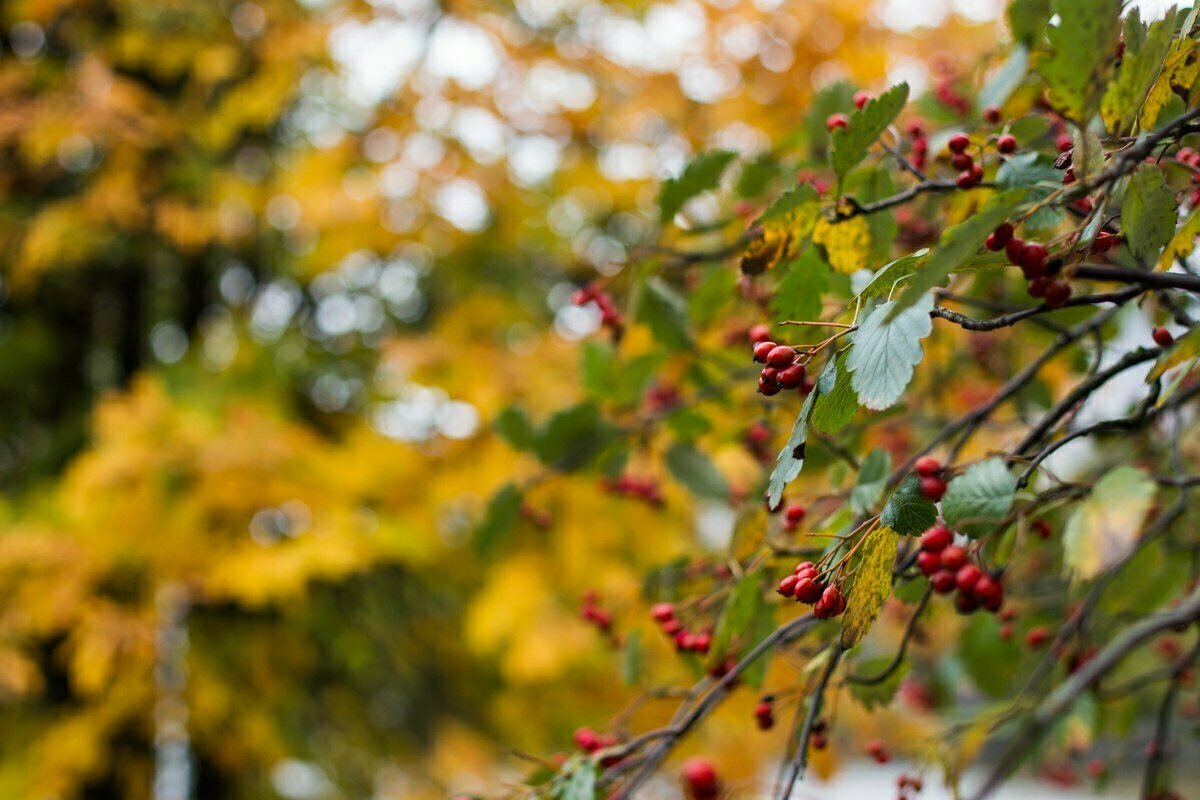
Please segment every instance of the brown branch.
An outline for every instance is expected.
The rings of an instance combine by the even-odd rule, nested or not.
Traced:
[[[1071,298],[1063,306],[1053,307],[1043,304],[985,320],[979,320],[940,306],[935,306],[930,313],[930,317],[938,317],[954,323],[968,331],[985,332],[1012,326],[1025,319],[1058,310],[1062,308],[1111,302],[1120,305],[1146,291],[1139,287],[1135,287],[1116,292],[1088,295]]]
[[[1200,276],[1181,273],[1129,269],[1100,265],[1082,264],[1072,269],[1073,276],[1093,280],[1130,283],[1157,289],[1178,289],[1200,294]]]
[[[786,800],[791,797],[795,783],[802,777],[808,760],[808,746],[814,727],[820,714],[828,684],[841,658],[843,651],[839,642],[835,641],[831,646],[830,657],[812,693],[803,727],[797,740],[795,752],[787,768],[776,795],[782,800]]]

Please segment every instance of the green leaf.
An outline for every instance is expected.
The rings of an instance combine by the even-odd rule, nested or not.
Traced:
[[[897,117],[907,101],[909,90],[908,83],[900,83],[877,97],[867,102],[863,108],[853,113],[846,128],[836,130],[832,136],[832,161],[834,169],[840,182],[850,170],[862,161],[871,145],[877,141],[883,132]]]
[[[904,661],[879,682],[867,684],[855,682],[847,684],[850,691],[850,695],[868,711],[878,707],[886,707],[893,701],[903,680],[912,668],[910,662]],[[890,667],[894,657],[888,655],[883,655],[857,661],[856,674],[869,679],[881,674]]]
[[[912,377],[914,369],[925,355],[920,341],[931,333],[932,323],[929,314],[933,307],[933,296],[927,293],[920,303],[898,314],[894,313],[897,301],[882,304],[871,313],[855,333],[853,345],[846,360],[846,369],[852,374],[851,383],[862,405],[871,410],[886,409],[898,401]]]
[[[500,544],[509,534],[518,517],[523,495],[520,489],[513,483],[508,483],[495,493],[490,500],[483,518],[475,530],[473,538],[474,548],[478,554],[485,555],[495,552]]]
[[[991,75],[980,91],[977,101],[977,109],[981,111],[990,106],[1001,107],[1021,84],[1027,75],[1029,64],[1029,49],[1020,43],[1012,48],[1004,64]]]
[[[866,514],[877,505],[882,498],[891,469],[892,461],[890,454],[882,448],[874,448],[861,463],[856,484],[851,491],[849,500],[851,509],[857,514]]]
[[[950,481],[941,505],[943,520],[950,526],[970,535],[978,535],[989,530],[1003,519],[1011,507],[1016,492],[1016,478],[1009,472],[1002,458],[991,458],[971,466],[961,475]]]
[[[1165,553],[1162,544],[1143,548],[1121,569],[1118,578],[1109,582],[1101,598],[1101,608],[1108,613],[1116,615],[1148,614],[1160,608],[1181,592],[1190,576],[1189,561]]]
[[[589,761],[581,761],[574,765],[555,791],[555,800],[596,800],[596,790],[597,766]]]
[[[758,226],[763,226],[775,224],[785,224],[799,217],[815,216],[812,212],[815,206],[819,202],[820,196],[811,185],[804,183],[796,186],[777,197],[757,219],[753,225]]]
[[[703,325],[717,318],[736,297],[738,273],[724,264],[715,264],[708,267],[700,284],[695,291],[691,293],[688,303],[688,317],[690,322],[696,325]]]
[[[827,289],[831,272],[829,267],[815,250],[809,249],[782,271],[784,275],[776,287],[770,302],[771,315],[778,320],[817,320],[822,312],[822,293]]]
[[[713,640],[706,664],[710,667],[720,664],[731,651],[744,655],[755,643],[748,640],[753,638],[753,622],[766,603],[763,597],[761,573],[751,573],[743,576],[735,583],[723,608],[713,634]]]
[[[1051,15],[1050,0],[1012,0],[1008,8],[1008,17],[1009,25],[1015,39],[1022,44],[1028,47],[1040,41]]]
[[[860,204],[872,203],[891,196],[897,191],[888,170],[881,167],[858,170],[849,182],[849,187]],[[897,238],[898,228],[894,213],[890,209],[866,215],[871,241],[871,263],[884,262],[891,258],[892,248]]]
[[[814,389],[806,398],[794,423],[789,439],[779,454],[769,479],[768,492],[768,507],[775,508],[779,503],[784,489],[801,471],[804,463],[808,421],[820,389]]]
[[[838,356],[833,369],[827,369],[820,378],[828,384],[823,387],[815,404],[811,421],[814,428],[824,433],[836,433],[850,421],[858,409],[858,399],[851,384],[852,379],[846,368],[846,356]]]
[[[903,479],[889,498],[880,515],[880,522],[899,534],[908,535],[920,535],[937,521],[937,507],[921,493],[918,479],[915,474],[910,474]]]
[[[692,441],[708,432],[712,429],[712,424],[708,417],[691,407],[685,406],[672,411],[667,419],[667,423],[676,436],[686,441]]]
[[[1110,471],[1097,482],[1089,496],[1078,505],[1068,520],[1063,536],[1064,564],[1076,577],[1085,580],[1096,576],[1128,554],[1134,546],[1157,493],[1157,485],[1143,470],[1122,465]]]
[[[612,438],[612,430],[601,417],[598,409],[593,403],[583,403],[555,413],[538,433],[534,451],[544,464],[561,471],[573,471],[588,464]]]
[[[668,179],[662,185],[659,196],[660,218],[663,223],[670,222],[689,200],[702,193],[717,187],[724,172],[737,155],[734,151],[718,150],[702,153],[690,162],[679,177]]]
[[[644,663],[644,651],[641,629],[635,629],[628,634],[622,649],[620,667],[621,681],[624,686],[636,686],[640,681],[643,673]]]
[[[832,114],[840,112],[850,113],[854,110],[853,98],[855,93],[855,86],[845,81],[838,81],[823,88],[813,96],[805,122],[805,131],[808,139],[809,153],[813,161],[823,161],[827,153],[829,142],[829,134],[826,124],[828,117]]]
[[[637,306],[636,317],[638,321],[648,326],[658,341],[669,349],[676,350],[690,349],[691,343],[687,328],[687,309],[686,302],[672,286],[656,276],[652,276],[645,281]]]
[[[917,273],[929,261],[930,251],[927,247],[916,252],[897,259],[880,268],[869,282],[858,294],[856,300],[860,302],[877,297],[890,295],[894,289]]]
[[[1061,189],[1062,173],[1055,169],[1051,160],[1033,150],[1006,158],[997,172],[996,179],[997,186],[1002,189],[1021,188],[1029,188],[1025,201],[1040,202]],[[1026,218],[1024,224],[1029,231],[1048,231],[1057,227],[1064,221],[1066,212],[1061,206],[1049,204],[1039,208]]]
[[[1057,25],[1047,26],[1048,52],[1037,61],[1037,69],[1045,80],[1052,105],[1064,116],[1076,122],[1085,122],[1092,117],[1097,107],[1116,53],[1120,26],[1121,0],[1053,0],[1052,9],[1059,18]]]
[[[862,544],[858,567],[848,589],[845,614],[841,634],[841,645],[844,650],[854,647],[865,637],[891,592],[892,582],[892,572],[898,548],[898,537],[895,531],[882,525],[867,533],[867,540]]]
[[[729,498],[729,487],[724,477],[706,456],[685,442],[677,442],[666,453],[665,460],[671,474],[697,496],[726,500]]]
[[[893,316],[912,305],[929,290],[944,283],[948,275],[979,250],[990,233],[1003,222],[1007,220],[1030,192],[1027,188],[1012,188],[994,195],[979,211],[960,223],[944,231],[939,244],[926,264],[910,281],[908,286],[891,311]]]
[[[516,449],[523,451],[533,449],[536,435],[533,426],[525,412],[517,406],[509,406],[498,415],[493,424],[494,431]]]
[[[1000,636],[1000,621],[992,614],[973,614],[963,629],[958,639],[958,656],[975,686],[991,697],[1007,697],[1022,673],[1018,668],[1022,653],[1015,641]]]
[[[1156,259],[1161,248],[1169,242],[1174,234],[1178,214],[1173,191],[1165,183],[1165,176],[1161,169],[1149,164],[1143,164],[1136,169],[1130,178],[1122,210],[1122,231],[1125,236],[1129,251],[1137,259]]]
[[[1173,40],[1177,13],[1173,7],[1164,18],[1153,23],[1147,32],[1141,21],[1138,9],[1134,7],[1127,16],[1125,26],[1125,45],[1117,77],[1108,86],[1101,104],[1101,113],[1108,130],[1116,136],[1130,132],[1149,92],[1162,70]]]
[[[1147,381],[1154,381],[1176,366],[1200,355],[1200,326],[1193,326],[1186,334],[1178,338],[1173,345],[1160,355],[1147,377]]]

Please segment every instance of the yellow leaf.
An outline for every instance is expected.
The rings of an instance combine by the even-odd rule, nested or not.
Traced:
[[[785,228],[774,226],[766,227],[748,243],[741,259],[741,271],[748,275],[758,275],[770,269],[790,255],[793,242],[792,236]]]
[[[1140,125],[1143,130],[1151,130],[1155,125],[1159,115],[1170,99],[1173,89],[1177,87],[1185,91],[1189,91],[1200,75],[1200,56],[1197,39],[1183,38],[1176,42],[1166,59],[1162,70],[1146,98],[1141,112]]]
[[[1156,268],[1161,271],[1169,269],[1175,262],[1177,258],[1182,258],[1191,254],[1195,248],[1195,238],[1200,235],[1200,209],[1194,209],[1179,227],[1159,258]]]
[[[881,526],[866,534],[867,538],[862,547],[859,564],[847,594],[847,606],[841,634],[841,647],[846,648],[854,647],[863,639],[877,617],[892,588],[892,571],[898,548],[898,535],[889,527]]]
[[[857,216],[836,223],[832,223],[823,218],[818,221],[813,232],[813,241],[823,247],[828,261],[834,269],[843,274],[849,274],[868,266],[868,259],[871,249],[871,241],[869,224],[864,216]]]

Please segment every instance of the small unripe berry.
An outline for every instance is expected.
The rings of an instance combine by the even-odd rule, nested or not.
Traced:
[[[796,363],[789,366],[779,371],[777,378],[779,385],[784,389],[795,389],[802,385],[806,376],[806,369],[804,365]]]
[[[1072,295],[1072,289],[1069,283],[1061,280],[1053,280],[1046,285],[1045,296],[1045,301],[1048,306],[1052,308],[1060,308],[1064,306]]]
[[[941,470],[942,466],[938,460],[931,456],[923,456],[914,461],[914,468],[916,473],[921,477],[938,474]]]
[[[996,124],[1000,122],[1002,118],[1002,113],[1000,107],[993,105],[989,105],[983,109],[983,117],[985,121],[991,124]]]
[[[794,348],[784,345],[777,345],[766,354],[766,365],[777,368],[783,368],[791,365],[795,358],[795,352]]]
[[[868,92],[864,90],[860,90],[853,96],[853,101],[856,108],[861,109],[866,105],[866,103],[872,99],[872,95]]]
[[[754,361],[765,364],[767,363],[768,354],[777,347],[776,343],[768,340],[760,342],[754,345],[753,350]]]
[[[944,568],[956,572],[966,565],[968,557],[967,551],[963,547],[956,545],[950,545],[941,551],[941,554]]]
[[[947,146],[952,153],[962,153],[966,150],[970,143],[970,139],[966,134],[960,133],[956,133],[949,138]]]
[[[948,594],[956,589],[955,572],[948,569],[942,569],[931,576],[930,581],[932,587],[934,591],[940,594]]]
[[[848,127],[849,121],[848,117],[843,113],[838,112],[831,115],[827,118],[826,123],[827,130],[831,133],[838,129],[844,129]]]
[[[931,576],[942,568],[942,561],[940,553],[932,551],[921,551],[917,557],[917,565],[922,574],[926,576]]]
[[[1015,137],[1010,134],[1003,134],[997,140],[997,150],[1003,154],[1012,154],[1017,148],[1017,142]]]
[[[1174,341],[1173,335],[1164,327],[1155,327],[1152,332],[1152,339],[1157,345],[1163,348],[1167,348],[1173,345]]]
[[[929,552],[939,553],[951,545],[953,540],[953,535],[949,528],[944,525],[939,523],[926,530],[921,536],[920,543],[922,550]]]
[[[921,492],[926,498],[935,502],[940,500],[945,493],[947,488],[947,482],[938,476],[930,475],[919,478],[919,484]]]

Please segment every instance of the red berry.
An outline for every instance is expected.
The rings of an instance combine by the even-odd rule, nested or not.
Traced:
[[[779,378],[780,370],[774,367],[766,366],[761,370],[760,377],[761,382],[772,385],[779,385],[780,383]]]
[[[861,109],[865,106],[868,101],[872,99],[872,95],[868,92],[864,90],[860,90],[853,96],[853,101],[856,108]]]
[[[1002,117],[1001,109],[997,106],[993,105],[989,105],[983,109],[983,116],[986,121],[991,124],[996,124],[1000,122]]]
[[[1049,539],[1052,534],[1052,530],[1049,524],[1044,520],[1039,519],[1033,522],[1031,526],[1031,530],[1044,540]]]
[[[921,535],[920,542],[921,547],[924,551],[937,553],[943,551],[952,544],[953,538],[953,534],[944,524],[938,523],[928,529]]]
[[[1017,148],[1017,142],[1015,137],[1010,134],[1003,134],[997,140],[997,150],[1003,154],[1012,154]]]
[[[937,474],[942,470],[942,466],[936,458],[927,455],[919,458],[914,462],[914,468],[918,476],[924,477]]]
[[[956,572],[967,564],[968,556],[967,551],[963,547],[956,545],[950,545],[941,551],[943,565],[946,569]]]
[[[947,488],[947,482],[938,476],[931,475],[920,477],[919,482],[921,493],[927,498],[935,502],[941,499]]]
[[[711,647],[712,639],[712,635],[706,632],[702,632],[694,636],[693,645],[692,649],[696,652],[706,655]]]
[[[815,564],[810,561],[799,562],[793,571],[798,577],[802,573],[809,572],[816,576],[817,570]]]
[[[962,152],[953,154],[951,161],[952,166],[956,169],[963,170],[970,170],[974,164],[974,160],[969,153]]]
[[[1003,585],[996,579],[988,575],[983,575],[974,585],[973,592],[985,609],[993,613],[998,611],[1003,603],[1004,594]]]
[[[717,771],[712,762],[705,758],[697,756],[685,760],[681,769],[681,775],[686,788],[691,796],[697,800],[715,797],[718,792],[719,782]]]
[[[781,370],[778,375],[778,383],[784,389],[795,389],[802,385],[806,376],[806,369],[804,365],[800,364],[793,364]]]
[[[777,368],[783,368],[791,365],[795,358],[795,352],[794,348],[784,345],[777,345],[766,354],[766,362],[769,366]]]
[[[931,576],[930,581],[932,587],[934,591],[940,594],[944,594],[952,592],[956,587],[955,578],[955,574],[952,570],[946,569],[942,569]]]
[[[769,341],[761,341],[754,345],[753,350],[754,361],[765,364],[767,363],[768,354],[777,347],[776,343]]]
[[[1164,327],[1155,327],[1152,332],[1153,341],[1162,348],[1167,348],[1173,345],[1174,341],[1173,335]]]
[[[955,606],[957,611],[962,614],[969,614],[977,610],[980,606],[979,600],[974,595],[969,592],[959,591],[955,598]]]
[[[589,728],[585,727],[577,728],[573,735],[573,739],[576,745],[582,750],[589,752],[599,749],[600,744],[599,737],[596,732]]]
[[[798,522],[802,520],[806,513],[806,508],[800,504],[796,503],[788,506],[785,510],[785,516],[788,521],[794,522]]]
[[[1026,635],[1026,643],[1029,648],[1037,648],[1045,644],[1049,637],[1049,631],[1044,627],[1036,627],[1029,630]]]
[[[1045,301],[1048,306],[1052,308],[1060,308],[1064,306],[1072,295],[1072,289],[1069,283],[1061,280],[1052,280],[1046,285],[1045,294]]]
[[[848,128],[849,123],[849,119],[846,114],[838,112],[831,115],[827,118],[826,123],[827,130],[831,133],[835,130]]]
[[[765,396],[772,396],[778,394],[781,390],[777,383],[773,381],[768,382],[765,378],[761,377],[760,378],[757,391]]]
[[[777,588],[777,592],[784,597],[793,597],[796,585],[799,579],[795,574],[784,577],[780,582]]]
[[[973,592],[977,583],[983,576],[982,571],[976,566],[972,564],[966,564],[956,572],[956,582],[957,588],[961,591],[971,593]]]
[[[674,635],[674,643],[677,650],[685,652],[691,650],[694,644],[694,635],[686,630],[681,630]]]
[[[771,327],[764,323],[753,326],[748,333],[748,338],[752,344],[757,344],[769,341]]]
[[[653,619],[661,623],[674,618],[675,610],[673,604],[664,602],[653,605],[650,610],[650,614]]]
[[[821,619],[831,618],[841,614],[845,607],[845,601],[839,589],[835,586],[828,586],[814,606],[814,615]]]
[[[942,568],[942,560],[939,552],[923,551],[917,555],[917,565],[922,574],[926,576],[931,576]]]
[[[999,630],[999,636],[1003,641],[1007,641],[1011,640],[1013,633],[1013,627],[1011,623],[1006,622],[1001,624]]]
[[[1107,768],[1104,761],[1097,759],[1091,759],[1086,766],[1089,775],[1096,779],[1102,778],[1107,772]]]
[[[813,578],[808,577],[798,579],[794,589],[794,595],[797,601],[809,604],[817,602],[823,597],[824,587]]]
[[[878,740],[871,740],[865,744],[866,752],[878,763],[882,764],[890,761],[890,754],[882,741]]]
[[[947,146],[952,153],[962,153],[966,150],[970,143],[970,139],[966,134],[960,133],[956,133],[949,138]]]
[[[672,618],[661,623],[661,629],[664,634],[668,636],[673,636],[682,630],[682,624],[678,619]]]
[[[1009,240],[1005,246],[1005,251],[1010,263],[1019,266],[1025,244],[1023,240],[1014,237]]]
[[[1076,176],[1073,168],[1069,168],[1064,172],[1063,183],[1065,185],[1070,185],[1074,183],[1076,179]]]
[[[827,739],[825,735],[820,733],[814,733],[810,738],[810,745],[815,750],[824,750],[827,746]]]
[[[1028,293],[1031,297],[1040,298],[1044,297],[1048,286],[1051,280],[1048,276],[1041,276],[1031,280],[1028,285],[1027,289]]]
[[[970,168],[971,173],[976,182],[982,181],[984,174],[983,167],[977,163],[973,163]]]
[[[907,124],[906,131],[910,137],[922,137],[924,133],[924,121],[918,118],[913,118]]]
[[[764,701],[756,705],[755,710],[755,714],[757,726],[762,730],[767,730],[773,727],[774,723],[773,709],[771,703]]]
[[[1111,233],[1102,231],[1098,234],[1093,242],[1091,252],[1096,255],[1100,255],[1108,252],[1120,242],[1120,237]]]
[[[1021,250],[1019,264],[1026,279],[1032,279],[1046,274],[1046,260],[1048,256],[1047,248],[1042,244],[1034,242],[1026,242]]]
[[[1013,233],[1013,226],[1006,222],[997,227],[986,239],[985,244],[988,250],[997,251],[1004,249],[1012,239]]]
[[[972,171],[963,171],[958,174],[955,181],[957,187],[964,190],[974,188],[978,181],[975,175]]]
[[[1061,153],[1068,151],[1073,147],[1073,138],[1068,134],[1059,134],[1056,140],[1056,149]]]

